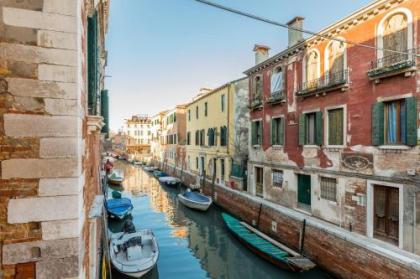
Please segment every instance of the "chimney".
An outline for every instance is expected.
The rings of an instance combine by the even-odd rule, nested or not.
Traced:
[[[269,50],[270,48],[268,46],[256,44],[254,47],[253,51],[255,52],[255,63],[256,65],[264,61],[269,58]]]
[[[299,31],[291,29],[288,29],[288,47],[291,47],[302,41],[303,41],[303,33]],[[303,28],[303,24],[304,18],[302,17],[297,16],[287,23],[288,26],[294,28],[302,29]]]

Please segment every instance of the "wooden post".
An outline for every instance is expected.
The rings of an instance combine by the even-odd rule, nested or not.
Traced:
[[[213,161],[213,168],[212,181],[211,196],[214,201],[215,195],[215,187],[216,171],[216,163],[214,158]]]
[[[261,202],[259,209],[259,211],[257,221],[256,228],[258,229],[259,228],[260,218],[261,213],[263,204]]]
[[[304,243],[305,233],[306,223],[306,219],[304,219],[303,222],[300,233],[299,246],[299,251],[301,255],[303,255]]]

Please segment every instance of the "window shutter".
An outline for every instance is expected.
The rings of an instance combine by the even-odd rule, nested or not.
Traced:
[[[304,145],[305,143],[305,114],[301,114],[299,118],[299,145]]]
[[[417,101],[415,97],[410,97],[405,99],[406,103],[406,144],[411,146],[415,146],[417,143]]]
[[[280,125],[278,135],[279,138],[278,141],[280,145],[284,145],[284,141],[285,125],[285,118],[281,118],[280,121]]]
[[[271,145],[275,145],[276,143],[275,127],[276,123],[275,119],[271,119],[271,132],[270,130],[271,136]]]
[[[264,139],[263,134],[263,121],[260,121],[260,125],[258,127],[258,133],[260,136],[261,140],[262,141],[256,144],[264,145],[263,144],[263,137]]]
[[[377,145],[382,145],[384,142],[384,103],[380,102],[373,104],[372,113],[372,145],[379,146]]]
[[[255,121],[251,123],[252,127],[251,125],[251,131],[252,141],[251,139],[252,145],[256,145],[257,136],[256,132],[257,134],[256,127],[256,123]]]
[[[322,111],[321,113],[320,111],[315,113],[315,117],[316,125],[315,123],[316,129],[316,137],[315,141],[317,145],[322,145],[323,143],[323,126]]]

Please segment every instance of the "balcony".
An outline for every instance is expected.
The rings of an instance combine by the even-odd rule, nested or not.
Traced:
[[[279,91],[278,91],[271,93],[270,97],[267,99],[267,103],[273,105],[285,101],[285,91],[283,90]]]
[[[371,62],[371,67],[368,73],[368,77],[372,80],[380,80],[378,79],[397,75],[403,73],[411,72],[416,70],[416,49],[411,49],[413,50],[408,50],[408,54],[397,53],[393,53],[389,55],[383,57]]]
[[[300,85],[297,93],[296,94],[297,96],[306,97],[314,95],[323,94],[327,92],[332,91],[339,89],[343,91],[348,87],[349,73],[348,69],[342,71],[332,72],[326,72],[325,76],[317,79],[304,82]]]
[[[256,96],[251,100],[250,109],[254,110],[262,107],[262,103],[263,104],[261,96]]]

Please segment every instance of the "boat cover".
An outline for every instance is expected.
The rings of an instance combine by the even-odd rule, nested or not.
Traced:
[[[209,197],[206,197],[206,196],[199,193],[197,193],[192,191],[188,191],[184,193],[183,196],[188,199],[196,202],[207,203],[211,201]]]
[[[111,199],[107,200],[106,205],[107,208],[109,212],[113,214],[120,215],[124,214],[127,210],[131,209],[133,206],[130,199],[126,198],[122,198],[118,199]]]

